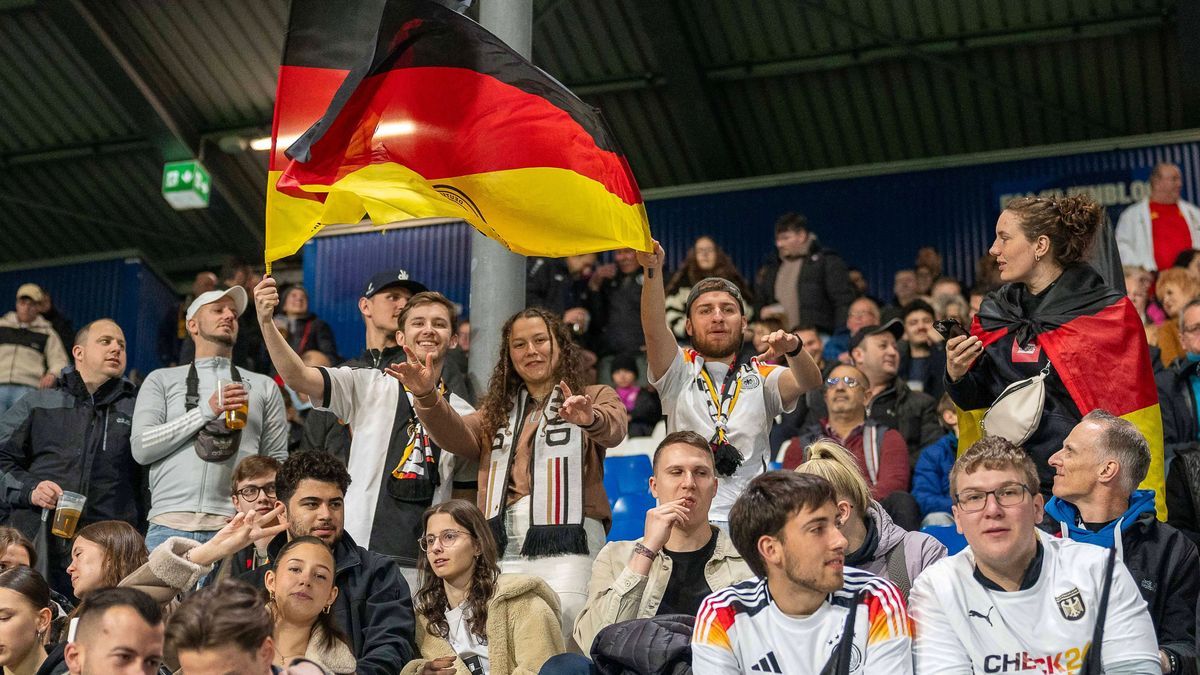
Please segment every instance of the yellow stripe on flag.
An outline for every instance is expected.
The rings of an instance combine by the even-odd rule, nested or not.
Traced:
[[[1156,516],[1164,523],[1168,515],[1165,500],[1165,473],[1164,450],[1161,412],[1159,404],[1155,404],[1119,417],[1133,423],[1146,438],[1150,449],[1151,460],[1146,479],[1140,484],[1139,488],[1155,490]],[[983,436],[981,421],[987,409],[965,411],[956,408],[958,415],[959,432],[958,437],[958,455],[960,456]]]
[[[285,195],[274,189],[281,172],[269,173],[266,256],[269,261],[292,254],[325,224],[357,223],[367,214],[376,225],[430,217],[460,218],[520,254],[557,257],[628,247],[649,252],[652,246],[644,204],[627,204],[596,181],[569,170],[543,167],[507,170],[429,181],[399,164],[387,163],[368,166],[348,174],[331,185],[302,185],[305,192],[327,194],[325,203]]]

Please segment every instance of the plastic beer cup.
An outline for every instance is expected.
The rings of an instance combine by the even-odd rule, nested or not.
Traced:
[[[84,495],[64,490],[58,501],[52,526],[51,533],[62,538],[71,539],[74,535],[87,499]]]

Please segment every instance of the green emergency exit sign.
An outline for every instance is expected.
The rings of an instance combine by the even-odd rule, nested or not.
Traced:
[[[211,182],[209,174],[197,160],[167,162],[164,166],[162,189],[163,196],[174,209],[181,210],[204,208],[209,205],[211,190]]]

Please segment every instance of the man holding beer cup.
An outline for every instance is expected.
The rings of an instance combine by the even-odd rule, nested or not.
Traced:
[[[186,325],[195,346],[195,362],[151,372],[140,389],[133,418],[132,450],[135,460],[149,467],[151,503],[146,544],[150,551],[170,536],[180,536],[203,542],[211,538],[234,513],[227,491],[233,470],[239,460],[250,455],[268,455],[282,462],[286,458],[287,425],[284,405],[278,387],[270,377],[233,366],[230,360],[238,335],[238,319],[249,304],[245,289],[238,285],[227,290],[210,291],[197,296],[186,312]]]
[[[1,497],[13,507],[12,525],[32,540],[37,535],[44,512],[57,537],[47,537],[48,579],[53,589],[70,597],[72,585],[65,571],[69,563],[70,539],[76,527],[103,520],[122,520],[138,528],[146,514],[144,469],[133,460],[130,447],[130,432],[135,400],[135,386],[125,378],[126,356],[124,331],[110,319],[97,319],[78,331],[71,351],[75,368],[60,376],[54,387],[31,392],[0,417],[0,472],[4,473]]]

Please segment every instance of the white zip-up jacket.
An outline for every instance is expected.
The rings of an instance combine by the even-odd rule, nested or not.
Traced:
[[[1154,253],[1153,232],[1148,199],[1144,199],[1124,209],[1118,220],[1115,233],[1122,266],[1137,266],[1152,271],[1157,271]],[[1200,208],[1181,199],[1178,204],[1181,213],[1188,225],[1192,239],[1192,247],[1200,250]]]

